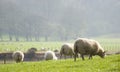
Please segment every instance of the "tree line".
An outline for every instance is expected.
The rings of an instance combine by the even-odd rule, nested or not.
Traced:
[[[25,41],[33,41],[33,40],[37,41],[41,41],[41,39],[44,39],[44,41],[53,40],[66,40],[73,39],[77,37],[85,37],[96,36],[113,33],[119,33],[120,27],[119,29],[120,17],[120,6],[119,1],[115,0],[91,0],[93,1],[85,0],[68,0],[70,1],[64,0],[57,1],[55,0],[32,0],[28,1],[22,0],[11,0],[13,1],[7,0],[0,0],[0,41],[5,40],[6,35],[9,39],[9,41],[13,41],[15,38],[15,41],[20,41],[22,37]]]

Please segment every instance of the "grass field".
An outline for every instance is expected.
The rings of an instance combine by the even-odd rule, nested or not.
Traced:
[[[7,52],[11,51],[20,50],[26,52],[29,48],[34,47],[38,49],[39,50],[42,48],[47,48],[48,50],[48,48],[52,50],[56,49],[60,49],[61,45],[66,42],[0,42],[0,52]],[[120,51],[120,39],[116,38],[117,39],[113,38],[115,39],[104,39],[96,38],[95,40],[99,41],[102,46],[105,50],[112,51]],[[74,43],[74,41],[66,41],[69,42]]]
[[[20,63],[16,64],[18,63],[6,64],[1,64],[0,67],[0,72],[120,72],[120,55],[109,55],[111,56],[106,56],[105,59],[101,59],[101,58],[97,56],[95,57],[91,60],[88,60],[86,57],[85,61],[80,60],[82,59],[77,59],[76,63],[75,61],[74,63],[73,59],[62,60],[52,61],[53,60],[47,61],[31,62],[26,62]]]
[[[10,51],[20,50],[25,52],[26,51],[30,48],[33,47],[37,48],[39,51],[42,47],[43,48],[49,49],[48,48],[52,50],[55,49],[59,49],[63,43],[64,42],[0,42],[0,50],[1,52]]]

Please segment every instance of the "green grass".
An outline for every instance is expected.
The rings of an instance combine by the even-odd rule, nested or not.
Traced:
[[[100,42],[101,46],[106,50],[111,51],[120,51],[120,39],[116,38],[104,38],[106,39],[101,38],[103,39],[99,38],[95,40],[99,41],[97,42]]]
[[[42,47],[43,48],[49,49],[48,48],[52,50],[56,49],[60,49],[60,48],[63,43],[64,42],[0,42],[0,52],[12,51],[19,50],[24,51],[24,52],[28,50],[29,48],[34,47],[38,49],[39,51]]]
[[[52,41],[50,42],[0,42],[0,52],[12,51],[19,50],[26,52],[29,48],[34,47],[38,49],[39,50],[42,48],[47,48],[48,50],[48,48],[52,50],[56,49],[60,49],[62,44],[66,42],[62,42]],[[110,38],[106,39],[97,38],[94,40],[98,40],[96,41],[100,42],[101,46],[106,50],[111,51],[120,51],[120,39],[114,38],[115,39],[112,38],[108,39]],[[74,43],[74,41],[66,41],[69,42]]]
[[[97,56],[92,58],[94,59],[90,60],[89,61],[86,57],[85,61],[80,60],[82,59],[77,59],[76,63],[75,61],[74,63],[73,59],[62,60],[52,61],[54,60],[46,61],[30,62],[17,63],[9,64],[1,64],[0,67],[0,72],[120,72],[120,55],[113,55],[109,56],[105,56],[107,57],[105,59],[101,59],[101,58]]]

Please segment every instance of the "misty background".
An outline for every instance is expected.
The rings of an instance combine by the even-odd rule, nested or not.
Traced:
[[[42,39],[46,41],[53,40],[57,40],[55,41],[61,40],[59,41],[68,40],[74,39],[78,37],[95,37],[106,36],[106,35],[110,37],[111,36],[116,37],[114,38],[120,37],[120,0],[0,0],[0,40],[3,41],[8,37],[9,41],[14,41],[12,40],[18,41],[22,38],[26,41],[33,41],[33,40],[37,41],[41,41]]]

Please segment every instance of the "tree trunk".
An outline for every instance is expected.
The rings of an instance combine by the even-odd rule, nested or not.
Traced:
[[[18,36],[15,37],[17,42],[18,40],[19,42],[19,37]]]
[[[35,41],[39,41],[39,35],[35,35]]]
[[[32,37],[30,35],[30,40],[28,41],[32,41]]]
[[[3,41],[3,38],[1,34],[0,37],[0,41]]]
[[[6,64],[6,54],[4,52],[4,64]]]
[[[26,38],[26,41],[29,41],[29,38],[27,34],[25,38]]]
[[[9,41],[12,41],[13,39],[11,34],[9,32]]]
[[[47,43],[48,39],[48,36],[45,36],[45,40]]]

